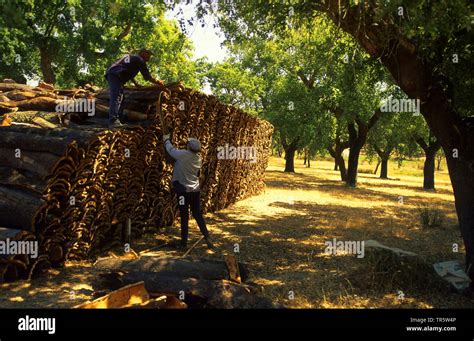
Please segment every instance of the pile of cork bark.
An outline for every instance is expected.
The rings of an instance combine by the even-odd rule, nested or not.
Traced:
[[[207,212],[222,209],[245,197],[259,193],[263,188],[263,174],[267,165],[273,128],[268,122],[249,115],[239,109],[220,103],[215,97],[202,94],[177,83],[166,86],[131,88],[125,90],[124,112],[129,122],[124,128],[110,130],[107,126],[108,102],[108,91],[89,86],[82,89],[59,90],[45,83],[37,87],[8,82],[0,83],[0,185],[0,238],[35,239],[39,244],[39,256],[35,259],[21,255],[0,255],[0,281],[31,277],[37,270],[51,266],[61,266],[65,260],[84,259],[123,243],[129,233],[135,238],[149,230],[158,230],[173,223],[178,213],[174,195],[170,186],[173,165],[162,146],[162,120],[172,134],[172,141],[178,148],[185,148],[189,136],[201,140],[203,165],[200,175],[203,211]],[[256,152],[256,162],[243,159],[219,159],[217,149],[227,144],[233,146],[252,146]],[[84,110],[66,110],[70,104],[84,99],[93,104],[93,114]]]

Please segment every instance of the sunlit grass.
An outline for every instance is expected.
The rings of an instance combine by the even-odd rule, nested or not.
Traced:
[[[378,179],[378,175],[368,174],[376,166],[361,159],[361,168],[367,172],[359,174],[357,188],[347,188],[340,180],[338,171],[334,171],[332,159],[313,161],[311,168],[306,168],[301,160],[296,160],[296,174],[284,173],[284,159],[271,157],[265,177],[266,187],[262,194],[241,201],[226,209],[206,216],[208,226],[215,240],[217,251],[209,251],[203,243],[191,252],[195,256],[222,259],[224,253],[233,253],[237,243],[240,251],[237,255],[239,261],[247,263],[251,272],[251,282],[265,295],[280,303],[292,308],[357,308],[380,307],[393,308],[474,307],[473,300],[441,289],[423,280],[431,278],[425,267],[415,267],[416,271],[404,274],[408,279],[423,275],[412,284],[403,286],[403,281],[394,281],[391,273],[374,273],[376,256],[362,259],[346,254],[331,255],[325,253],[325,241],[334,239],[351,241],[376,240],[388,246],[395,247],[418,254],[421,262],[429,267],[435,262],[446,260],[463,260],[464,252],[457,222],[451,186],[444,163],[441,172],[436,172],[436,191],[423,191],[422,160],[405,162],[401,169],[395,162],[389,163],[389,180]],[[19,282],[0,285],[0,307],[71,307],[90,299],[100,274],[89,262],[74,262],[59,270],[50,270],[49,275],[30,282]],[[447,216],[441,227],[424,229],[420,221],[420,209],[424,206],[439,210]],[[166,238],[179,237],[179,229],[175,227],[171,236],[147,235],[132,244],[132,248],[148,249],[160,244]],[[177,251],[160,249],[145,254],[160,256],[181,256]],[[199,232],[194,221],[190,223],[190,243],[199,238]],[[453,242],[460,246],[460,253],[452,253]],[[400,289],[404,295],[403,299],[398,298]],[[290,300],[290,291],[295,296]]]

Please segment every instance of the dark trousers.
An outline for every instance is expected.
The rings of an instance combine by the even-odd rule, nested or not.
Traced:
[[[123,85],[119,77],[113,74],[108,74],[106,77],[108,82],[109,88],[110,97],[109,102],[109,123],[113,123],[117,120],[122,119],[124,97],[123,94]]]
[[[176,181],[173,184],[177,195],[178,205],[180,211],[181,229],[181,243],[186,246],[187,242],[189,225],[188,227],[189,219],[189,206],[191,209],[192,215],[196,221],[198,225],[201,232],[206,239],[209,238],[209,234],[204,218],[203,218],[200,206],[200,192],[183,192],[183,186]]]

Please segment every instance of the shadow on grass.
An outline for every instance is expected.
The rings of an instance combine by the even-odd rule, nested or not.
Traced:
[[[283,300],[288,291],[297,288],[318,307],[329,292],[334,297],[340,296],[342,292],[360,295],[377,295],[381,297],[392,294],[399,283],[395,281],[393,285],[387,285],[385,277],[377,277],[380,281],[367,282],[367,275],[376,272],[376,260],[369,261],[352,256],[326,255],[324,242],[334,239],[352,241],[374,239],[389,246],[399,247],[406,250],[418,252],[427,239],[437,239],[447,231],[412,229],[407,228],[403,219],[397,220],[397,216],[383,208],[346,207],[338,205],[322,205],[312,202],[296,201],[292,204],[276,201],[269,205],[282,208],[290,212],[272,215],[262,212],[255,217],[246,207],[233,207],[227,211],[218,213],[209,218],[209,223],[220,227],[220,231],[213,232],[223,247],[239,244],[241,259],[251,265],[251,272],[257,278],[263,279],[264,287],[277,297]],[[409,284],[398,286],[408,293],[418,297],[425,304],[444,307],[443,299],[447,295],[455,301],[447,304],[452,307],[463,306],[474,307],[474,302],[463,301],[463,297],[449,295],[444,286],[415,286]],[[444,260],[445,254],[436,249],[432,250],[432,245],[426,244],[427,249],[433,253],[428,256],[419,258],[427,260],[425,269],[429,269],[432,261]],[[366,221],[357,226],[345,227],[348,220],[363,216]],[[397,208],[398,215],[407,216],[413,215],[416,209],[407,207]],[[391,233],[391,229],[401,229],[409,234],[405,237],[397,237]],[[436,277],[433,271],[428,271],[425,277],[437,283]],[[400,269],[393,266],[393,276],[398,276]],[[449,247],[450,242],[443,241],[439,246]],[[284,187],[286,181],[278,180]],[[373,195],[372,191],[366,193]]]
[[[379,190],[372,190],[370,187],[381,189],[385,188],[410,190],[419,193],[426,193],[426,191],[420,188],[409,186],[401,186],[391,182],[385,185],[374,183],[369,184],[365,183],[354,188],[346,186],[346,184],[340,181],[321,179],[308,175],[299,173],[288,175],[288,173],[273,171],[268,171],[267,179],[264,181],[269,188],[281,189],[302,190],[314,190],[328,193],[334,196],[349,196],[353,199],[376,201],[390,201],[399,207],[400,198],[399,194],[384,193]],[[440,206],[441,209],[452,210],[454,203],[450,201],[437,198],[413,195],[403,195],[404,204],[424,205],[435,206]],[[449,190],[438,190],[430,193],[439,194],[437,193],[452,194]]]

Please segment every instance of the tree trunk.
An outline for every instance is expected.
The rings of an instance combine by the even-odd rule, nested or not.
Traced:
[[[310,159],[308,156],[307,163],[307,168],[310,168],[311,167],[310,163]]]
[[[285,167],[284,172],[295,172],[294,167],[294,160],[296,149],[295,147],[290,146],[285,149]]]
[[[435,188],[434,182],[435,162],[435,158],[438,151],[440,147],[439,141],[430,141],[428,145],[421,136],[415,140],[425,152],[425,159],[423,172],[424,176],[424,181],[423,188],[429,190],[434,190]]]
[[[435,188],[434,177],[435,179],[435,158],[436,152],[427,152],[425,158],[423,172],[424,177],[423,188],[427,190],[434,190]]]
[[[39,49],[40,53],[40,65],[43,77],[43,81],[50,84],[55,84],[56,80],[54,72],[52,68],[52,54],[48,46],[48,45],[43,44]]]
[[[351,187],[355,187],[357,185],[358,163],[361,148],[357,145],[355,146],[350,148],[347,173],[346,184]]]
[[[380,166],[381,162],[382,161],[378,160],[376,167],[373,174],[377,174],[379,166]]]
[[[392,40],[387,40],[387,32],[400,32],[396,23],[386,23],[382,25],[373,25],[372,11],[361,11],[361,6],[349,6],[347,1],[342,9],[340,0],[330,0],[317,9],[328,13],[332,20],[344,30],[353,36],[370,55],[380,59],[393,76],[395,81],[410,98],[421,100],[420,110],[430,128],[442,146],[445,153],[454,194],[457,213],[466,251],[466,268],[471,279],[474,283],[474,145],[473,131],[468,122],[459,117],[452,104],[453,102],[444,78],[435,73],[436,65],[423,58],[419,53],[419,48],[413,41],[402,35],[393,36]],[[360,24],[363,20],[365,29],[361,31]]]
[[[376,123],[380,118],[382,113],[379,107],[373,114],[369,119],[367,123],[356,117],[355,121],[348,123],[349,140],[350,150],[349,155],[347,175],[346,184],[351,187],[355,187],[357,183],[358,162],[361,149],[366,144],[367,136],[369,131]],[[359,129],[354,128],[356,123]]]
[[[347,172],[344,159],[342,155],[343,150],[348,146],[348,142],[341,142],[337,140],[336,139],[335,148],[331,147],[327,148],[327,149],[332,157],[333,157],[335,161],[335,165],[334,170],[338,170],[340,171],[341,181],[346,181],[347,177]]]
[[[438,157],[437,155],[437,171],[439,172],[441,169],[441,164],[443,157],[443,156],[441,153]]]
[[[462,237],[464,241],[466,253],[466,270],[472,281],[471,286],[474,290],[474,169],[473,171],[474,158],[463,161],[453,157],[452,156],[453,151],[448,149],[444,149],[448,167],[455,196],[455,205],[458,217]],[[474,144],[470,143],[470,150],[474,151]]]
[[[336,161],[338,166],[341,178],[341,182],[342,180],[343,182],[347,180],[347,172],[345,162],[342,154],[338,156]]]
[[[382,159],[381,164],[381,169],[380,178],[384,179],[388,179],[388,159]]]

